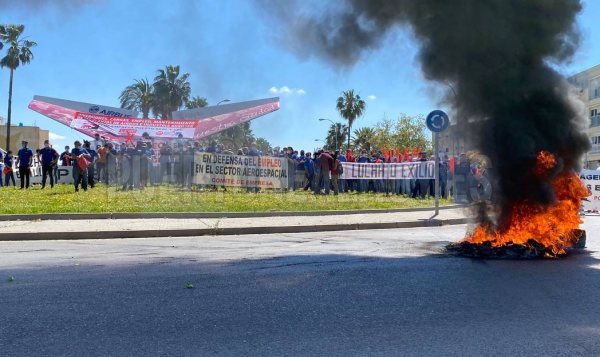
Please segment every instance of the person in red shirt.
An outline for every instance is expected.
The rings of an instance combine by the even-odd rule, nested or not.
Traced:
[[[316,162],[318,169],[318,174],[316,178],[316,182],[318,183],[322,181],[326,196],[330,193],[330,177],[334,162],[333,158],[328,151],[320,150]],[[315,194],[321,194],[321,189],[317,183],[315,190]]]

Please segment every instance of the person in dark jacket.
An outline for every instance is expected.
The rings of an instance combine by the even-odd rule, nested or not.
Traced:
[[[84,191],[87,191],[88,177],[88,173],[87,168],[78,166],[78,160],[83,157],[88,160],[91,160],[91,155],[87,151],[87,150],[81,147],[81,141],[74,141],[74,147],[71,151],[70,157],[71,159],[71,166],[73,166],[73,176],[74,180],[75,192],[79,192],[79,186],[80,182]]]
[[[11,179],[14,187],[15,186],[16,186],[13,169],[13,162],[14,160],[13,155],[11,150],[8,150],[4,158],[4,163],[5,177],[5,185],[8,187],[10,184]]]
[[[30,177],[31,173],[30,171],[33,161],[33,152],[28,146],[28,141],[22,141],[22,148],[18,151],[17,158],[17,164],[19,171],[20,181],[21,185],[21,189],[25,188],[28,189],[30,184]]]
[[[38,155],[38,159],[41,163],[42,167],[42,184],[41,188],[44,189],[46,184],[47,176],[51,177],[50,178],[50,185],[52,189],[55,183],[54,178],[54,168],[58,162],[59,156],[58,152],[50,146],[49,141],[45,139],[44,143],[44,147],[40,150]]]
[[[313,190],[314,178],[315,171],[314,166],[314,162],[309,151],[304,155],[306,156],[304,164],[306,183],[304,187],[304,191],[306,191],[310,188],[312,190]]]

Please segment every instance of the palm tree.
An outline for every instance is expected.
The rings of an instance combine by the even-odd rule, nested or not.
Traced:
[[[119,98],[121,104],[121,108],[140,111],[142,112],[143,118],[148,118],[151,109],[154,103],[154,89],[147,79],[143,79],[139,80],[135,80],[135,83],[126,87],[122,92]]]
[[[361,99],[359,95],[355,95],[353,89],[342,92],[342,96],[337,99],[336,108],[342,117],[348,121],[348,148],[350,148],[351,132],[352,125],[355,119],[363,114],[365,107],[365,101]]]
[[[8,104],[7,127],[6,150],[10,150],[10,135],[11,121],[12,99],[12,92],[14,71],[22,64],[29,64],[33,56],[31,49],[37,45],[35,42],[21,38],[25,28],[25,25],[0,25],[0,49],[3,48],[2,42],[8,45],[7,53],[6,56],[0,59],[0,68],[8,67],[10,69],[9,90]]]
[[[365,127],[354,130],[354,145],[356,149],[369,151],[373,140],[376,134],[375,130],[370,127]]]
[[[179,65],[173,66],[167,65],[164,70],[158,70],[158,75],[155,77],[153,87],[154,85],[155,100],[153,108],[154,113],[159,115],[163,119],[168,119],[172,118],[172,112],[182,108],[184,104],[188,102],[192,90],[188,81],[189,73],[183,73],[180,77],[180,69]]]
[[[187,109],[193,109],[197,108],[206,107],[208,104],[207,99],[203,97],[197,96],[195,96],[188,100],[185,105]]]
[[[348,127],[341,123],[336,123],[330,125],[325,141],[325,145],[328,150],[337,150],[341,149],[342,144],[344,140],[348,133]]]

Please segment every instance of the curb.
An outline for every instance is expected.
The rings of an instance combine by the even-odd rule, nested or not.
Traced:
[[[364,230],[428,227],[463,224],[470,222],[471,218],[439,219],[399,222],[342,224],[301,226],[254,227],[211,228],[195,229],[116,231],[56,232],[1,233],[0,234],[0,241],[24,241],[47,240],[71,240],[104,239],[141,238],[176,237],[214,236],[223,235],[277,234],[284,233],[297,233],[339,231]]]
[[[227,218],[248,218],[271,217],[308,216],[335,215],[368,214],[378,214],[408,212],[433,211],[434,207],[426,207],[424,208],[382,209],[376,209],[328,211],[284,211],[262,212],[185,212],[129,213],[69,213],[29,214],[12,214],[0,215],[0,221],[53,220],[64,220],[121,219],[158,219],[162,218],[179,219]],[[468,206],[462,205],[447,205],[438,208],[441,210],[465,208]]]

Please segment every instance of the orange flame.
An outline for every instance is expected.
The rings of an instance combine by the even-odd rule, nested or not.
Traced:
[[[527,244],[528,239],[533,239],[544,246],[551,254],[546,255],[553,256],[565,253],[565,249],[573,245],[577,239],[573,232],[582,223],[579,213],[581,206],[581,199],[587,196],[588,192],[576,173],[563,171],[550,181],[556,194],[556,201],[548,207],[538,203],[526,202],[519,202],[515,204],[512,214],[508,221],[509,225],[507,229],[499,231],[486,224],[480,224],[464,240],[474,243],[490,242],[494,246],[503,246],[509,244]],[[540,177],[547,176],[556,165],[556,158],[548,152],[540,152],[537,157],[537,161],[534,173]]]

